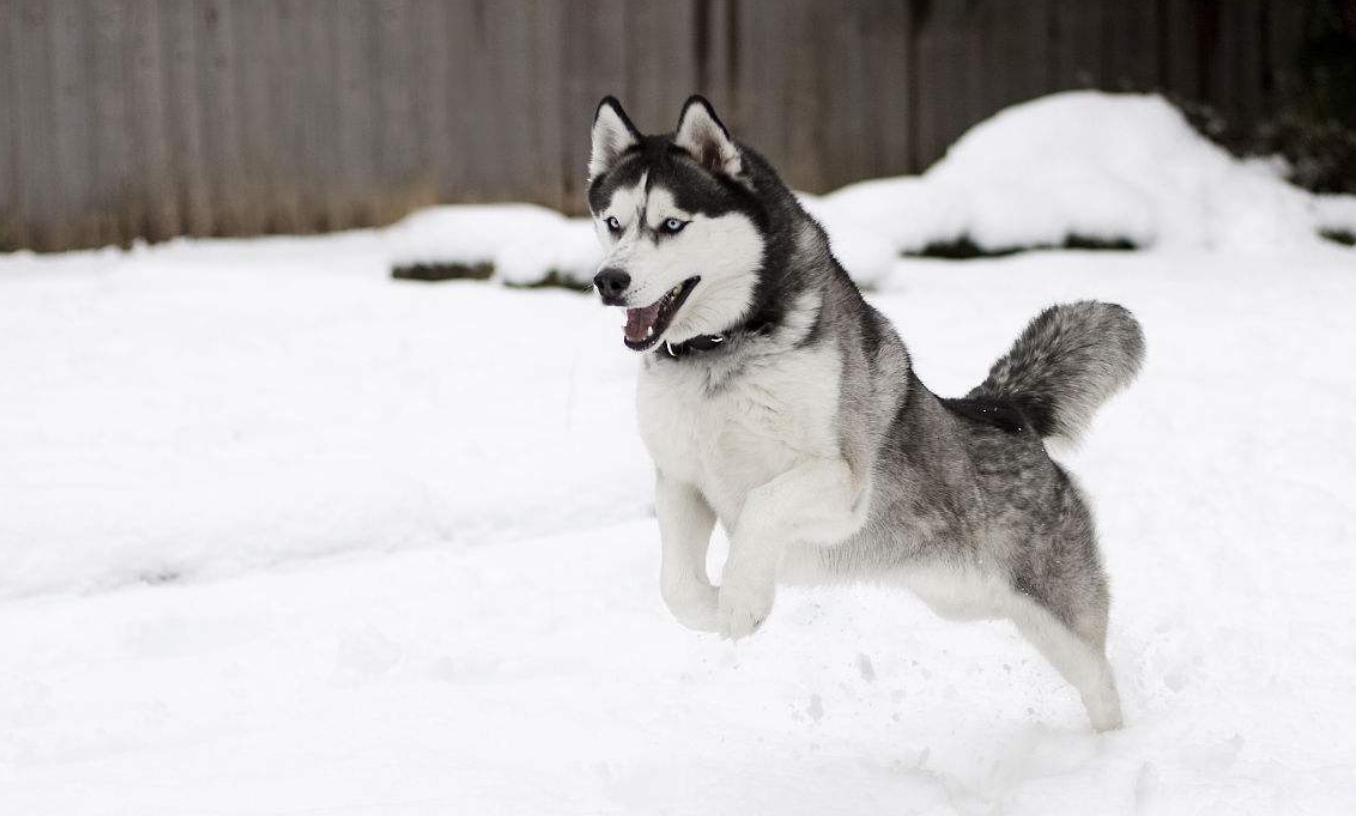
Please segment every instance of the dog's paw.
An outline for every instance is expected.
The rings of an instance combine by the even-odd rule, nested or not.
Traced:
[[[661,594],[672,615],[685,627],[694,631],[705,632],[719,632],[718,619],[718,591],[708,583],[687,582],[682,584],[661,585]]]
[[[733,580],[726,580],[719,592],[718,617],[718,633],[728,639],[736,640],[752,635],[769,615],[773,605],[775,590],[774,584],[770,582],[753,583]]]

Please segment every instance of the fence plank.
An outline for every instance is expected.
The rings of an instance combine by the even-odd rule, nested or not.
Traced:
[[[452,116],[448,101],[448,88],[452,78],[450,53],[454,46],[448,34],[453,4],[431,0],[417,0],[411,10],[412,24],[408,46],[412,53],[412,105],[410,128],[414,140],[415,160],[422,176],[427,179],[436,198],[446,200],[450,193],[449,179],[455,171],[456,162],[452,145]]]
[[[64,3],[53,7],[50,32],[54,78],[53,96],[54,112],[52,150],[55,162],[55,177],[65,240],[80,245],[98,244],[101,237],[98,226],[91,217],[91,189],[103,179],[96,171],[89,143],[90,134],[96,127],[91,115],[93,86],[87,81],[89,76],[88,56],[92,50],[86,16],[82,6],[72,3]]]
[[[632,0],[626,7],[626,70],[624,94],[629,103],[628,112],[650,129],[660,131],[675,127],[682,103],[698,84],[695,41],[696,37],[694,5],[690,0]]]
[[[179,232],[194,236],[210,235],[214,230],[214,216],[207,170],[209,160],[204,141],[203,107],[200,103],[198,20],[202,13],[199,4],[174,0],[163,0],[159,5],[162,38],[166,45],[166,110],[171,171],[177,188],[177,199],[180,216]]]
[[[781,44],[768,43],[771,63],[781,75],[787,104],[782,109],[769,109],[769,127],[785,135],[786,153],[779,169],[792,188],[818,191],[824,187],[825,168],[818,158],[829,120],[822,108],[823,100],[819,80],[823,75],[822,63],[836,58],[840,65],[847,61],[845,55],[826,53],[830,50],[823,38],[827,32],[816,28],[820,20],[816,0],[784,0],[780,5],[788,27],[788,39]],[[785,42],[802,42],[815,41],[815,46],[805,52],[785,47]]]
[[[827,179],[870,176],[871,155],[876,151],[874,130],[868,122],[873,101],[868,97],[871,54],[863,48],[869,3],[859,3],[843,8],[811,3],[804,9],[800,24],[806,27],[799,37],[816,41],[815,53],[799,63],[802,69],[792,81],[793,87],[806,89],[804,107],[797,110],[797,133],[805,134],[794,157],[799,166],[809,168],[802,183],[809,189],[823,189]]]
[[[742,133],[737,79],[739,70],[738,13],[738,0],[695,0],[692,5],[692,37],[693,61],[697,73],[693,90],[706,96],[720,113],[728,126],[737,133]]]
[[[582,212],[584,202],[567,200],[565,180],[560,171],[560,160],[565,144],[564,124],[560,114],[565,85],[564,73],[560,70],[565,54],[565,45],[561,36],[568,8],[562,3],[544,3],[539,5],[532,30],[529,51],[533,91],[531,102],[533,114],[528,117],[532,133],[530,199],[560,209]]]
[[[124,186],[125,194],[141,197],[142,225],[140,235],[155,241],[167,240],[178,232],[180,219],[175,191],[175,180],[169,171],[171,164],[171,149],[167,132],[165,48],[161,38],[160,9],[157,3],[133,2],[128,4],[123,29],[126,46],[125,68],[126,74],[123,90],[125,109],[131,125],[132,140],[130,160],[136,179]],[[130,236],[123,234],[120,238],[125,241]]]
[[[564,36],[564,92],[561,99],[563,136],[560,171],[562,175],[563,195],[567,208],[577,211],[584,206],[584,189],[592,118],[599,100],[606,94],[624,94],[626,73],[625,26],[625,0],[604,0],[589,4],[589,13],[573,13],[565,15]],[[641,121],[642,130],[654,127]]]
[[[1158,5],[1150,2],[1134,2],[1103,5],[1102,28],[1102,58],[1099,83],[1113,90],[1144,91],[1161,86],[1159,47]]]
[[[266,232],[271,223],[271,211],[277,195],[271,184],[271,164],[286,160],[287,142],[285,131],[270,121],[270,94],[279,79],[269,63],[275,52],[270,49],[269,39],[276,35],[276,26],[268,18],[271,8],[259,0],[231,0],[229,16],[221,24],[228,26],[232,55],[228,65],[230,86],[235,95],[233,118],[227,123],[238,152],[241,173],[233,181],[241,205],[235,215],[239,230],[248,233]]]
[[[969,82],[968,45],[963,4],[930,4],[930,12],[920,17],[914,35],[918,56],[915,62],[919,92],[916,104],[917,130],[917,159],[920,167],[929,166],[944,154],[945,150],[971,122],[965,103],[970,93]]]
[[[302,117],[301,137],[304,147],[300,197],[302,205],[319,230],[341,229],[345,225],[344,188],[340,138],[341,87],[336,47],[338,15],[333,13],[334,4],[328,0],[302,0],[298,12],[302,20],[299,38],[295,45],[302,57],[300,84],[302,90],[292,115]]]
[[[527,24],[530,19],[532,0],[497,0],[485,6],[488,86],[495,88],[495,98],[477,108],[490,121],[492,140],[488,144],[493,148],[498,170],[491,182],[490,197],[501,200],[532,189],[536,180],[536,162],[533,154],[534,136],[530,123],[538,114],[535,107],[534,80],[531,62],[527,57],[533,38],[531,28]]]
[[[734,119],[738,124],[738,135],[741,140],[756,146],[768,159],[781,168],[792,183],[804,185],[796,168],[790,165],[792,130],[798,124],[788,112],[794,103],[789,86],[789,63],[796,58],[809,57],[792,46],[791,15],[783,4],[766,0],[748,0],[735,3],[734,25],[737,60],[734,82],[738,90]]]
[[[416,69],[414,52],[410,45],[413,40],[412,4],[407,0],[382,0],[377,8],[376,59],[379,73],[378,86],[379,103],[376,113],[379,138],[378,177],[383,180],[392,197],[382,203],[377,221],[388,221],[399,216],[404,201],[410,206],[431,201],[435,196],[431,189],[427,194],[419,191],[426,186],[419,167],[417,140],[413,129]]]
[[[7,251],[24,246],[26,242],[22,231],[26,220],[23,216],[18,142],[19,118],[23,111],[17,99],[17,68],[14,63],[17,46],[14,41],[17,36],[19,8],[13,3],[0,3],[0,109],[10,113],[0,117],[0,251]]]
[[[265,3],[260,15],[260,38],[263,43],[261,68],[270,87],[255,114],[263,120],[262,132],[273,132],[275,147],[271,156],[261,157],[270,195],[267,231],[278,233],[299,233],[312,229],[303,215],[302,170],[308,166],[305,119],[296,108],[305,102],[307,92],[304,57],[307,35],[304,7],[295,0],[273,0]]]
[[[1265,69],[1262,81],[1266,101],[1264,107],[1272,111],[1284,108],[1299,90],[1301,81],[1298,68],[1298,60],[1304,39],[1305,16],[1303,4],[1282,0],[1271,0],[1266,5],[1266,18]]]
[[[914,166],[912,155],[911,111],[914,99],[909,77],[912,55],[912,17],[908,4],[886,1],[872,5],[863,23],[863,47],[868,56],[865,99],[862,105],[863,114],[874,131],[869,144],[849,147],[870,160],[860,174],[848,178],[872,177],[899,174]]]
[[[1175,97],[1197,99],[1202,97],[1204,83],[1200,55],[1209,38],[1210,12],[1200,0],[1162,0],[1159,33],[1162,49],[1160,55],[1160,74],[1162,87]]]
[[[55,127],[49,49],[46,35],[51,22],[50,9],[45,3],[29,1],[18,4],[16,29],[11,40],[14,77],[17,83],[16,99],[19,109],[17,143],[18,160],[22,168],[18,197],[20,209],[27,224],[22,230],[29,245],[39,249],[53,248],[62,245],[64,236],[57,234],[65,228],[57,199],[57,178],[56,157],[51,149],[50,135]]]
[[[197,100],[202,116],[201,134],[209,194],[208,201],[212,209],[214,235],[240,234],[246,204],[242,196],[242,181],[246,172],[239,139],[238,123],[240,117],[234,65],[237,53],[231,24],[233,5],[229,0],[208,0],[200,6],[195,20],[199,84]]]
[[[374,222],[377,208],[370,194],[379,184],[377,168],[381,145],[378,121],[379,97],[376,40],[376,7],[367,3],[344,3],[335,16],[334,47],[337,60],[338,98],[338,170],[341,175],[335,212],[342,227],[351,227]]]
[[[968,40],[970,64],[965,125],[978,121],[1007,106],[1036,97],[1051,90],[1051,62],[1046,56],[1051,53],[1051,4],[1046,0],[984,0],[976,8],[967,25],[974,31]]]
[[[127,108],[127,76],[128,46],[126,28],[129,7],[126,1],[86,4],[89,17],[93,81],[93,130],[104,135],[93,141],[96,186],[95,213],[101,243],[118,243],[125,235],[135,235],[143,222],[144,199],[131,189],[136,180],[132,151],[133,124]]]
[[[1054,64],[1056,68],[1055,86],[1059,88],[1085,88],[1103,83],[1107,79],[1103,74],[1103,63],[1106,4],[1081,0],[1056,0],[1052,5],[1052,22],[1055,33]]]
[[[1262,110],[1262,57],[1265,47],[1261,7],[1262,0],[1231,0],[1220,5],[1220,38],[1213,57],[1215,69],[1212,75],[1215,85],[1212,95],[1219,99],[1226,114],[1234,123],[1254,120]]]

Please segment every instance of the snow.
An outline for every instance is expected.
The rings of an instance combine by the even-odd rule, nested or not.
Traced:
[[[1356,230],[1356,196],[1315,196],[1285,182],[1276,162],[1238,160],[1194,131],[1179,110],[1158,96],[1076,91],[1054,95],[1008,108],[971,129],[949,149],[946,156],[921,176],[867,181],[825,196],[824,205],[835,218],[853,222],[892,241],[898,250],[917,253],[929,245],[968,239],[986,250],[1062,245],[1069,237],[1130,241],[1140,247],[1261,249],[1317,243],[1320,227]]]
[[[1115,299],[1137,311],[1152,345],[1143,378],[1107,408],[1070,464],[1095,500],[1115,599],[1109,645],[1126,703],[1128,727],[1100,738],[1089,731],[1076,697],[1005,623],[943,623],[907,595],[870,588],[783,591],[766,629],[738,646],[683,631],[661,607],[648,464],[633,432],[633,358],[621,347],[616,315],[571,292],[389,281],[381,235],[361,233],[322,239],[187,243],[136,252],[0,260],[0,475],[5,507],[0,526],[0,799],[12,813],[990,813],[1340,812],[1355,805],[1356,616],[1349,599],[1356,535],[1353,519],[1356,255],[1338,247],[1268,253],[1041,253],[966,263],[900,260],[873,300],[900,326],[925,380],[943,394],[961,393],[1045,303],[1082,297]]]
[[[571,219],[547,208],[524,204],[498,205],[447,205],[428,208],[415,213],[384,231],[384,237],[393,265],[436,264],[492,264],[497,279],[514,284],[529,284],[541,281],[553,272],[562,280],[585,284],[591,280],[601,256],[591,220]]]
[[[630,361],[619,359],[591,368],[576,359],[587,343],[577,296],[553,290],[531,298],[474,283],[430,284],[389,281],[380,235],[358,234],[326,239],[181,244],[125,255],[91,255],[80,272],[44,268],[46,259],[6,261],[0,275],[0,474],[7,500],[23,511],[0,513],[0,599],[45,591],[98,589],[136,581],[230,572],[294,557],[360,549],[467,543],[556,529],[568,515],[591,521],[635,515],[646,499],[628,496],[610,477],[636,481],[647,473],[634,445],[597,449],[596,437],[614,432],[598,406],[629,403],[629,386],[615,379]],[[544,399],[554,408],[549,422],[539,422]],[[537,457],[543,449],[561,456],[549,463]],[[598,485],[580,496],[579,483]]]
[[[931,174],[807,200],[908,343],[921,378],[944,396],[968,390],[1031,317],[1051,302],[1093,297],[1123,302],[1143,320],[1150,348],[1142,378],[1103,410],[1081,449],[1062,455],[1094,501],[1113,595],[1109,650],[1125,701],[1125,729],[1092,734],[1076,696],[1006,623],[946,623],[905,593],[870,587],[783,590],[764,630],[738,645],[683,630],[662,607],[649,465],[634,429],[635,357],[621,346],[620,315],[575,292],[390,280],[393,262],[493,262],[502,279],[528,281],[540,267],[587,271],[586,224],[527,206],[434,209],[392,228],[322,237],[193,242],[56,256],[0,255],[0,798],[3,814],[848,813],[1015,814],[1340,813],[1356,808],[1356,609],[1349,598],[1356,559],[1356,323],[1356,251],[1310,238],[1311,227],[1348,228],[1351,199],[1267,196],[1270,170],[1196,156],[1176,223],[1163,220],[1162,186],[1145,175],[1139,211],[1110,180],[1118,151],[1107,149],[1106,200],[1067,215],[1063,228],[1121,230],[1135,211],[1152,252],[1041,252],[961,263],[893,257],[919,218],[997,241],[1054,236],[1061,224],[1012,178],[1013,231],[964,196],[911,210],[898,191],[932,185]],[[891,221],[839,207],[854,197],[910,216]],[[1049,187],[1051,208],[1078,182],[1079,153],[1069,153],[1070,176]],[[1231,204],[1217,187],[1256,192]],[[1263,233],[1242,236],[1228,213]]]

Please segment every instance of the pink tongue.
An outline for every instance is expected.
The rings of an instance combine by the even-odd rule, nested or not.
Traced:
[[[626,339],[634,343],[643,342],[649,335],[649,330],[657,320],[663,300],[647,307],[628,309],[625,330]]]

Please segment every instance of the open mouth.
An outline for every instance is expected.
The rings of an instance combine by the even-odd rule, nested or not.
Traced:
[[[672,321],[674,316],[700,280],[700,277],[692,277],[675,286],[656,302],[646,307],[627,309],[624,342],[627,347],[636,351],[644,351],[654,346]]]

